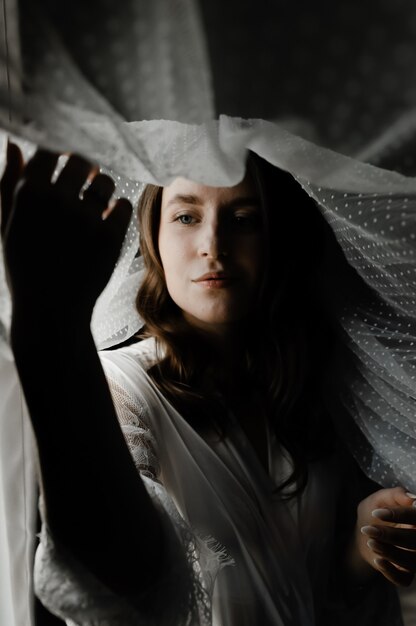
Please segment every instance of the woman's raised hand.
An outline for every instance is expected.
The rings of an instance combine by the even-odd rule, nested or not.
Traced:
[[[416,501],[401,487],[377,490],[359,504],[357,511],[357,520],[355,540],[356,546],[362,559],[397,586],[408,586],[412,583],[416,570],[416,509],[413,505]]]
[[[7,163],[0,185],[1,202],[2,206],[1,227],[7,278],[11,292],[14,307],[26,308],[63,307],[71,313],[90,318],[96,300],[108,282],[118,258],[133,208],[128,200],[120,199],[110,205],[115,186],[111,178],[97,172],[97,168],[80,156],[70,155],[55,181],[51,182],[60,155],[40,148],[25,165],[18,145],[9,142],[7,153]]]

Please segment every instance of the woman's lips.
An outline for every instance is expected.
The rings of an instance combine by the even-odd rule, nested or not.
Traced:
[[[224,288],[230,286],[234,279],[230,275],[223,273],[212,273],[210,272],[199,277],[193,281],[197,284],[203,287],[210,288]]]

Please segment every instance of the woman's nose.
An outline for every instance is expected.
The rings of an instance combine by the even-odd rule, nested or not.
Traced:
[[[199,244],[199,255],[211,258],[219,258],[227,255],[228,246],[227,245],[225,233],[225,229],[221,227],[218,223],[213,223],[205,226],[200,233],[201,236]]]

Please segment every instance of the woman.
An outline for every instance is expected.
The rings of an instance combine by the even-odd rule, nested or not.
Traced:
[[[118,256],[131,211],[128,201],[110,202],[115,185],[83,159],[72,155],[55,181],[51,182],[59,155],[41,150],[24,166],[18,147],[9,145],[7,167],[2,180],[3,240],[13,307],[11,342],[38,446],[43,528],[35,566],[36,591],[44,604],[70,624],[217,624],[222,626],[342,624],[401,624],[395,586],[411,584],[416,567],[416,510],[403,488],[383,489],[362,477],[330,426],[320,394],[331,339],[325,322],[315,334],[322,312],[315,294],[324,233],[314,206],[293,179],[251,155],[245,178],[235,187],[213,188],[181,178],[164,188],[147,187],[138,211],[146,273],[136,301],[145,324],[137,343],[98,355],[89,328],[94,303],[108,280]],[[308,236],[304,242],[290,238],[295,221],[301,219]],[[55,331],[55,343],[49,351],[39,345],[45,329]],[[53,256],[60,278],[51,290]]]

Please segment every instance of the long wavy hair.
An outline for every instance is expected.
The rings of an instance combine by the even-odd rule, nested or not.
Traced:
[[[330,326],[320,302],[318,277],[324,254],[326,224],[315,203],[292,175],[274,166],[250,151],[246,165],[257,188],[264,214],[264,236],[268,259],[262,287],[244,336],[244,377],[251,389],[261,397],[279,441],[291,454],[294,472],[276,488],[291,497],[303,490],[307,482],[307,464],[331,451],[333,432],[321,399],[321,380],[331,343]],[[185,323],[181,312],[168,293],[158,247],[162,187],[147,185],[139,201],[138,216],[145,273],[135,303],[144,325],[139,337],[154,336],[161,349],[161,359],[148,371],[159,388],[194,427],[202,429],[212,421],[222,436],[226,431],[225,408],[206,384],[212,356],[209,343],[198,338],[198,349],[195,349],[195,332]]]

